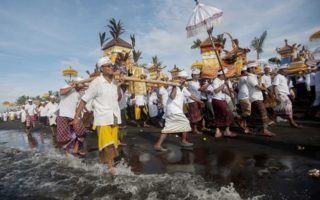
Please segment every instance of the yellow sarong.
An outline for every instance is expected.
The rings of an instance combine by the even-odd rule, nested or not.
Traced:
[[[99,151],[103,150],[106,147],[110,145],[114,145],[115,148],[117,148],[119,144],[118,135],[118,126],[115,126],[108,125],[104,126],[99,126],[97,127],[98,133],[98,143]]]

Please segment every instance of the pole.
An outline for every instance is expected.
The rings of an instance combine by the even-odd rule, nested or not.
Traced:
[[[207,32],[212,45],[213,49],[218,60],[219,65],[225,80],[228,80],[227,79],[227,78],[224,72],[224,69],[221,62],[220,56],[217,51],[215,47],[214,42],[212,36],[208,30],[208,29],[207,27]],[[229,83],[228,85],[226,81],[225,81],[225,85],[226,85],[228,90],[231,96],[231,90],[229,86]],[[230,98],[232,99],[233,106],[236,107],[235,103],[234,98]]]

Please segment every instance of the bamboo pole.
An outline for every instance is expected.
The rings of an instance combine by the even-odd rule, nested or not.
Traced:
[[[224,71],[224,68],[223,68],[220,56],[217,51],[215,47],[214,42],[212,36],[213,35],[209,33],[208,28],[207,26],[207,32],[213,48],[214,52],[216,56],[221,70],[225,80],[225,85],[226,85],[228,90],[231,96],[231,90],[228,83],[227,82],[227,78]],[[234,107],[236,107],[234,98],[231,97],[232,101]]]
[[[149,80],[137,78],[124,76],[124,77],[115,78],[116,80],[120,80],[136,82],[142,82],[156,84],[160,84],[176,86],[180,86],[181,84],[173,82],[164,81],[158,80]],[[88,83],[94,80],[97,77],[90,77],[92,78],[88,78],[88,79],[76,82],[74,83],[78,84],[81,84]]]

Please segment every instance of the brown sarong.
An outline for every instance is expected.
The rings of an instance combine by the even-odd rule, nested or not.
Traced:
[[[241,99],[243,100],[239,100],[240,105],[242,114],[242,117],[249,117],[251,114],[251,104],[249,100],[250,99]]]
[[[264,101],[258,100],[251,103],[251,111],[252,109],[251,116],[249,122],[249,126],[255,128],[267,128],[268,126],[269,120],[267,111],[263,102]]]
[[[201,107],[199,103],[197,102],[193,102],[188,104],[189,108],[189,114],[191,123],[197,123],[202,120],[203,117],[201,113],[202,108]]]
[[[230,126],[233,122],[234,118],[232,112],[228,110],[228,107],[227,103],[223,100],[212,99],[212,104],[214,112],[215,118],[215,123],[218,128],[221,127],[226,127]]]

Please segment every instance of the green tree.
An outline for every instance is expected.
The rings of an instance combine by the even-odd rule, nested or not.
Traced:
[[[200,46],[202,42],[200,39],[195,39],[197,40],[193,41],[193,46],[192,44],[191,49],[196,49],[200,48]]]
[[[264,31],[260,37],[255,37],[251,42],[251,47],[256,51],[257,55],[257,59],[261,58],[260,57],[260,55],[263,51],[263,45],[267,35],[267,31]]]
[[[136,64],[141,57],[142,52],[138,50],[135,49],[136,40],[135,39],[135,35],[133,34],[131,35],[130,36],[131,42],[133,50],[132,53],[133,55],[133,59]]]
[[[121,21],[116,21],[113,17],[109,22],[110,24],[106,26],[111,30],[109,32],[111,35],[113,39],[117,40],[120,36],[120,35],[124,33],[125,29],[124,30],[123,25]]]
[[[19,97],[18,97],[16,101],[16,104],[22,106],[20,105],[24,105],[28,99],[28,96],[23,95]]]
[[[162,62],[160,62],[157,56],[153,56],[155,57],[152,57],[152,64],[158,67],[160,67],[162,64]]]

